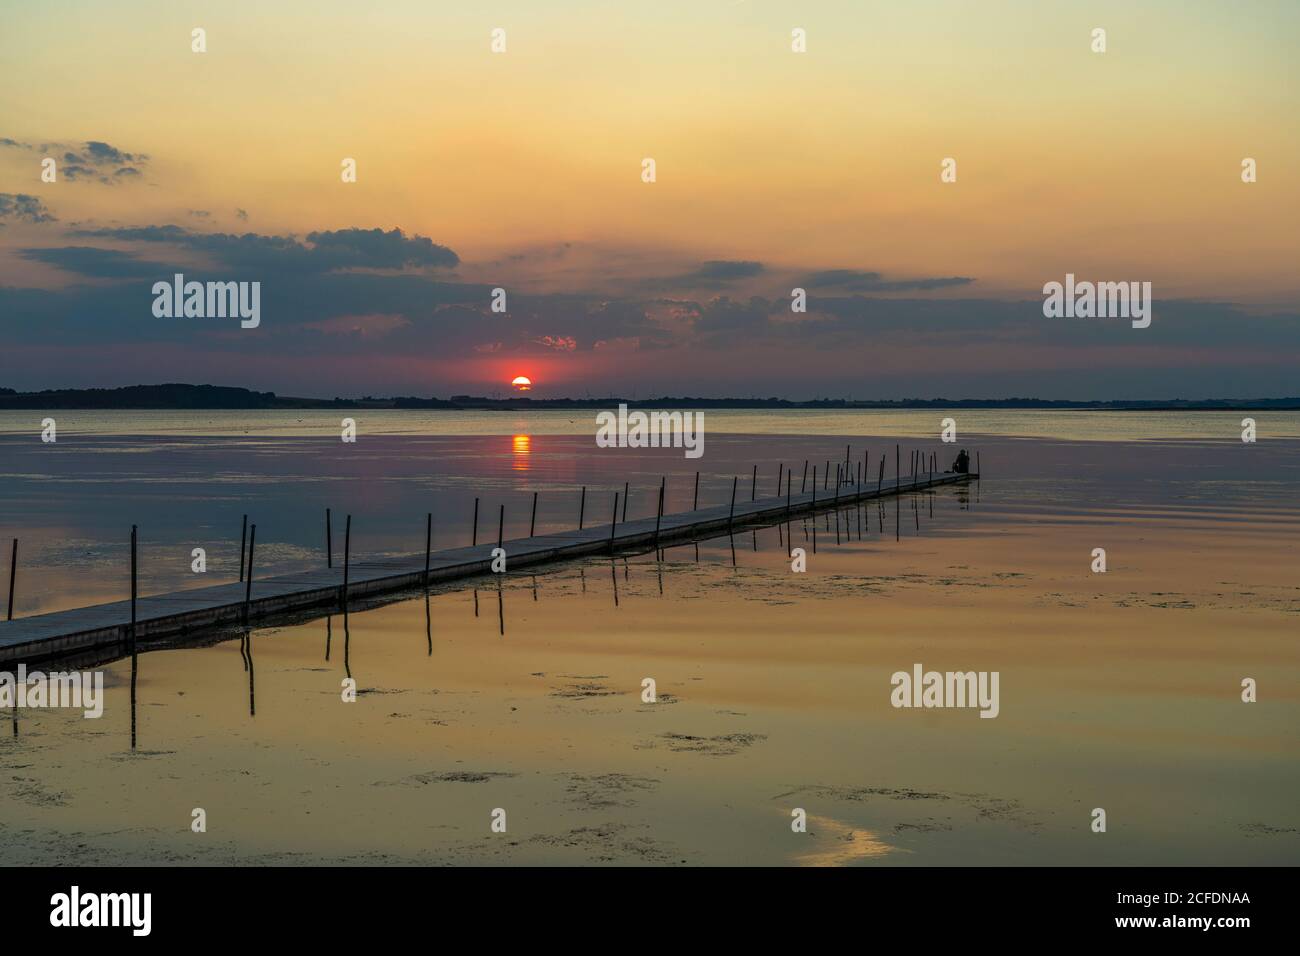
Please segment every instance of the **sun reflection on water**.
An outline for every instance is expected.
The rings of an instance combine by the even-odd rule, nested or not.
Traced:
[[[531,436],[524,434],[517,434],[512,437],[513,462],[512,466],[514,470],[525,471],[530,467],[529,458],[531,454]]]

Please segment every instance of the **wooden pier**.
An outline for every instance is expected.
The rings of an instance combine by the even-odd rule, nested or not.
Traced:
[[[357,599],[490,573],[496,541],[433,553],[421,553],[398,559],[351,563],[346,573],[340,565],[257,580],[213,586],[137,598],[134,638],[142,640],[172,636],[205,628],[249,623],[274,615],[320,607],[339,607]],[[526,567],[598,554],[636,553],[687,541],[722,536],[739,529],[774,524],[875,499],[979,478],[976,473],[923,473],[861,486],[843,485],[838,493],[831,489],[745,501],[684,512],[503,541],[507,573]],[[0,664],[58,656],[128,643],[131,638],[131,600],[49,613],[0,623]]]

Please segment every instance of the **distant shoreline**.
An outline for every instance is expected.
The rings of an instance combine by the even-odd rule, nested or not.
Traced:
[[[880,410],[930,409],[1011,409],[1071,411],[1247,411],[1300,410],[1300,397],[1241,399],[1198,399],[1078,401],[1023,398],[985,399],[922,399],[880,400],[816,399],[811,400],[672,397],[629,399],[625,397],[538,399],[517,396],[503,399],[458,395],[445,399],[412,397],[319,399],[291,397],[227,386],[167,384],[106,389],[60,389],[26,393],[0,387],[0,410],[263,410],[366,409],[520,412],[545,410],[604,409],[622,404],[643,409],[701,408],[705,409]]]

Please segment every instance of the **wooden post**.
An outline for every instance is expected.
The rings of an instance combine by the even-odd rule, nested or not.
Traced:
[[[896,490],[899,490],[901,486],[901,453],[899,444],[896,443]]]
[[[504,504],[500,504],[499,518],[498,541],[497,548],[502,549],[503,539],[504,515]]]
[[[582,486],[580,505],[580,512],[578,526],[578,530],[582,531],[583,527],[585,514],[585,486]]]
[[[239,579],[241,583],[244,579],[245,553],[247,530],[247,516],[245,513],[241,527],[241,541],[240,556]]]
[[[695,474],[693,505],[692,511],[698,510],[699,473],[698,470]]]
[[[350,529],[351,517],[349,513],[346,518],[345,529],[345,540],[344,571],[342,593],[341,599],[343,608],[346,612],[348,596],[350,562]]]
[[[815,495],[816,489],[816,475],[817,471],[815,465],[813,468],[812,495],[812,507],[815,508],[816,504],[816,499]]]
[[[825,491],[829,481],[829,462],[827,460],[825,470],[823,474],[823,487]]]
[[[783,462],[778,465],[778,474],[777,493],[776,497],[779,499],[784,468]]]
[[[757,466],[756,463],[753,467],[751,495],[751,502],[756,501],[756,486]]]
[[[133,655],[135,651],[136,640],[137,606],[137,525],[132,525],[130,544],[131,554],[131,608],[130,631],[130,648]]]
[[[331,508],[326,508],[326,534],[327,556],[327,568],[332,568],[332,540],[331,517]]]
[[[245,580],[246,592],[243,613],[244,624],[248,623],[249,619],[254,562],[255,540],[256,524],[254,523],[250,529],[247,575]]]
[[[977,465],[976,472],[977,476],[981,476],[980,457],[980,453],[977,449]]]
[[[837,463],[836,476],[837,474],[834,500],[837,507],[838,501],[842,474],[841,473],[842,466]],[[837,522],[837,529],[838,527],[838,511],[836,512]]]
[[[878,472],[877,497],[880,497],[886,461],[886,455],[882,454],[882,456]]]
[[[788,524],[790,518],[791,502],[792,472],[787,472],[786,489],[786,520]]]
[[[475,497],[475,501],[473,519],[472,546],[476,546],[477,542],[477,523],[479,507],[479,498]]]
[[[667,479],[661,479],[661,487],[658,498],[658,502],[655,531],[654,536],[654,548],[656,552],[656,559],[658,556],[658,541],[664,502],[664,481]]]
[[[533,496],[532,511],[530,521],[530,531],[529,538],[533,537],[535,533],[535,524],[538,496],[538,492],[535,491]]]
[[[427,512],[426,521],[426,557],[425,562],[423,584],[427,588],[429,580],[431,545],[432,519],[432,514]]]
[[[728,530],[730,534],[732,526],[732,522],[734,514],[734,509],[738,478],[733,476],[733,490],[731,498],[728,521]]]
[[[14,537],[12,547],[9,588],[8,592],[7,615],[7,620],[12,620],[13,616],[15,585],[18,539]]]
[[[615,530],[618,518],[619,498],[619,494],[616,490],[614,499],[613,514],[611,521],[610,544],[611,555],[614,548]]]
[[[806,458],[803,471],[803,476],[801,480],[801,494],[805,493],[806,487],[807,473],[809,461]]]
[[[625,486],[623,494],[623,510],[622,519],[624,523],[626,523],[627,517],[627,504],[629,496],[629,483],[625,481]]]

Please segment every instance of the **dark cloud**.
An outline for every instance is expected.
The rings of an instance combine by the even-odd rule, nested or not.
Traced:
[[[1027,389],[1055,354],[1077,370],[1084,361],[1096,362],[1095,383],[1113,374],[1133,383],[1176,362],[1184,370],[1247,368],[1261,350],[1284,356],[1300,351],[1300,317],[1294,309],[1264,315],[1228,304],[1156,299],[1152,327],[1138,332],[1127,321],[1047,319],[1039,295],[1009,300],[894,295],[904,282],[850,269],[814,273],[805,313],[793,314],[787,287],[768,295],[648,295],[635,279],[612,291],[533,294],[511,288],[505,315],[490,311],[492,283],[466,282],[436,270],[460,263],[453,250],[399,230],[355,229],[313,232],[306,237],[198,232],[176,224],[82,229],[72,235],[138,244],[134,250],[87,245],[21,249],[17,255],[90,279],[53,290],[0,287],[0,315],[23,320],[6,324],[11,357],[24,347],[54,348],[71,340],[95,349],[122,344],[138,346],[140,355],[172,347],[199,362],[278,357],[310,381],[310,370],[366,369],[368,362],[454,359],[484,355],[546,355],[549,361],[583,361],[583,356],[617,351],[629,383],[697,373],[691,364],[715,367],[720,384],[754,374],[776,382],[789,373],[794,392],[818,385],[821,368],[861,360],[861,382],[906,381],[930,361],[962,363],[966,354],[975,355],[969,378],[943,379],[944,384],[982,390],[989,381],[997,394]],[[191,280],[260,280],[263,324],[253,333],[217,320],[159,320],[152,315],[151,284],[178,271]],[[786,279],[744,263],[710,260],[689,273],[719,282]],[[12,218],[21,198],[27,216],[45,214],[36,197],[2,196],[0,205]],[[1011,373],[987,367],[990,354],[1005,356]],[[1016,371],[1021,356],[1032,356],[1034,370]],[[847,291],[855,282],[872,285],[873,294]],[[911,279],[913,287],[929,288],[942,279]]]
[[[453,267],[461,261],[455,252],[420,236],[406,237],[400,229],[350,229],[314,232],[308,235],[306,244],[292,237],[196,232],[174,225],[79,230],[73,234],[83,237],[165,243],[205,253],[224,266],[263,275],[290,273],[317,273],[353,268],[397,269],[409,267]]]
[[[975,281],[972,277],[947,277],[885,280],[879,272],[845,269],[832,269],[812,273],[803,278],[799,284],[806,289],[833,288],[853,292],[880,292],[923,291],[967,285]]]
[[[69,181],[94,181],[109,185],[141,177],[150,157],[144,154],[127,152],[102,141],[87,141],[80,145],[49,143],[38,144],[19,141],[9,138],[0,138],[0,147],[5,147],[51,154],[62,151],[59,168],[63,178]]]
[[[26,248],[18,250],[18,256],[28,260],[42,262],[86,277],[120,279],[143,278],[160,278],[167,274],[169,267],[159,263],[143,261],[123,251],[81,246]]]
[[[309,233],[307,240],[315,247],[314,252],[323,261],[337,264],[328,268],[346,267],[399,268],[406,266],[454,267],[459,264],[459,258],[451,249],[434,243],[428,238],[417,236],[406,238],[399,228],[386,232],[378,228],[367,230],[354,228],[334,231]]]
[[[122,165],[147,160],[146,156],[126,153],[106,143],[97,141],[88,141],[85,145],[85,154],[90,157],[92,162],[99,165]]]
[[[723,289],[730,283],[759,276],[765,273],[763,264],[756,261],[732,260],[706,260],[695,269],[689,272],[672,276],[653,277],[641,281],[641,287],[647,291],[667,292],[684,289]]]
[[[760,262],[750,261],[709,260],[702,263],[698,271],[688,278],[696,278],[708,280],[721,280],[726,281],[754,277],[764,272],[764,267]]]
[[[0,193],[0,221],[9,218],[34,223],[43,223],[57,221],[47,208],[39,197],[26,194],[18,194]]]

